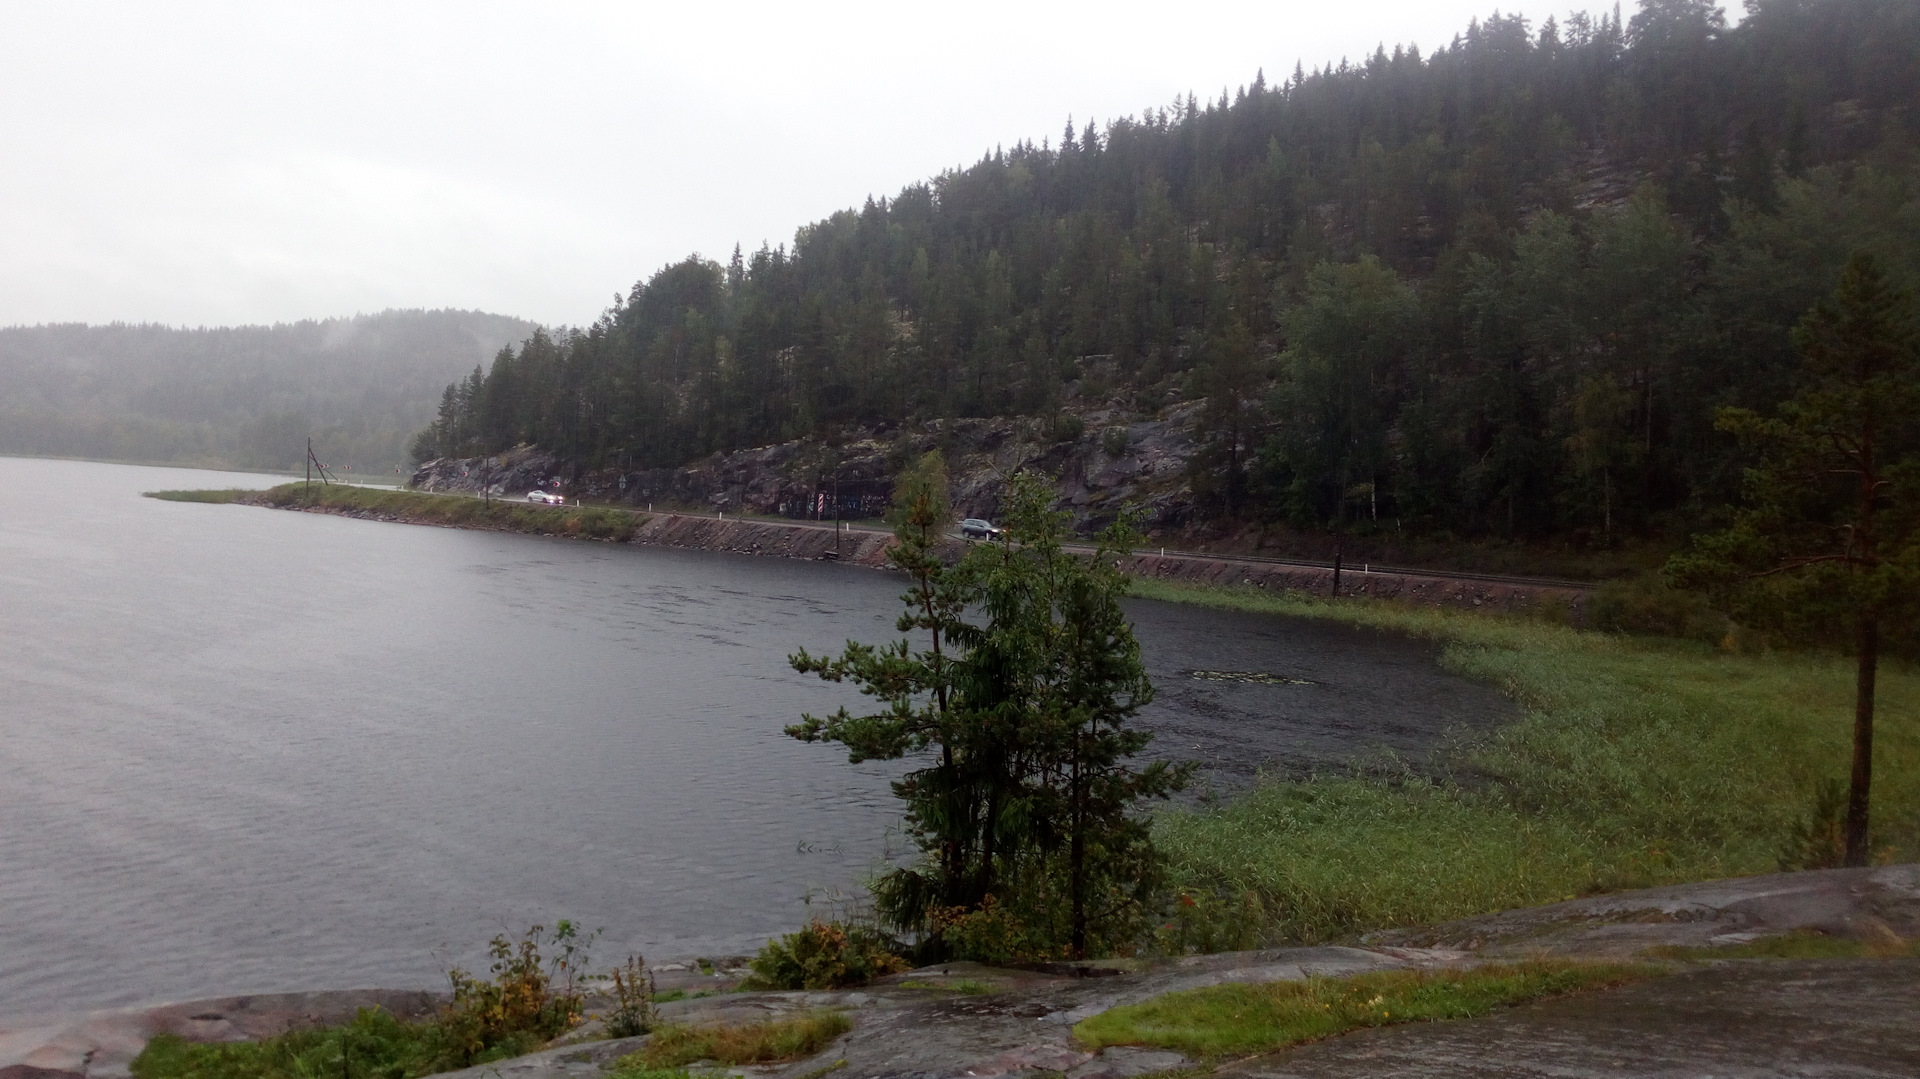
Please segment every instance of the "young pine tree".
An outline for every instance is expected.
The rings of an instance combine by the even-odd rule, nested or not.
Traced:
[[[1920,352],[1916,348],[1911,295],[1893,287],[1872,257],[1858,253],[1846,264],[1836,293],[1810,310],[1793,336],[1805,364],[1805,386],[1770,419],[1742,409],[1723,410],[1718,423],[1758,453],[1758,462],[1744,477],[1745,504],[1728,530],[1697,538],[1691,552],[1673,558],[1667,571],[1680,584],[1705,589],[1742,622],[1849,646],[1857,661],[1856,698],[1845,830],[1845,864],[1865,865],[1869,857],[1869,813],[1876,678],[1883,629],[1910,626],[1920,602]]]
[[[938,550],[947,520],[944,469],[932,454],[900,479],[895,518],[898,545],[889,556],[910,578],[898,629],[927,634],[918,650],[906,639],[880,647],[849,641],[838,658],[795,653],[793,667],[834,682],[851,682],[882,705],[870,715],[809,716],[786,730],[796,739],[842,743],[853,762],[921,755],[924,763],[893,785],[925,861],[888,872],[874,887],[880,914],[898,928],[938,934],[977,915],[979,924],[1011,917],[1019,953],[1082,955],[1127,941],[1158,875],[1147,826],[1133,811],[1139,799],[1164,796],[1183,784],[1187,771],[1159,761],[1137,768],[1130,761],[1152,738],[1127,724],[1153,694],[1120,603],[1126,584],[1116,566],[1136,538],[1124,523],[1104,532],[1091,559],[1064,549],[1064,521],[1049,509],[1050,491],[1039,477],[1015,476],[1007,497],[1007,534],[1000,544],[974,546],[955,567],[943,564]]]
[[[837,742],[847,747],[850,763],[925,753],[932,759],[892,784],[896,795],[905,803],[908,830],[927,856],[927,865],[890,870],[875,887],[881,916],[902,929],[920,930],[931,908],[975,905],[992,880],[982,872],[983,788],[992,786],[979,775],[985,751],[978,716],[960,701],[956,684],[963,672],[954,648],[968,628],[963,616],[971,595],[961,575],[942,561],[939,550],[950,516],[944,463],[936,450],[926,455],[898,479],[891,517],[898,541],[888,558],[910,578],[897,628],[902,633],[926,633],[922,648],[905,638],[879,647],[849,640],[839,656],[814,656],[802,648],[789,658],[794,669],[833,682],[850,682],[881,705],[873,714],[854,716],[844,707],[824,718],[806,714],[785,733],[806,742]]]
[[[1120,602],[1128,588],[1119,567],[1140,538],[1125,516],[1098,536],[1092,556],[1066,550],[1066,516],[1051,510],[1052,492],[1043,480],[1029,473],[1014,477],[1005,502],[1006,540],[973,556],[989,621],[974,656],[995,655],[994,669],[1009,672],[1003,695],[1018,726],[1005,732],[1022,760],[1020,798],[1028,851],[1021,864],[1027,909],[1037,918],[1045,916],[1031,901],[1035,892],[1062,900],[1047,933],[1073,958],[1125,944],[1158,881],[1158,863],[1146,822],[1134,810],[1140,799],[1164,797],[1183,786],[1192,769],[1158,760],[1139,767],[1131,760],[1149,746],[1153,735],[1129,724],[1155,694]]]

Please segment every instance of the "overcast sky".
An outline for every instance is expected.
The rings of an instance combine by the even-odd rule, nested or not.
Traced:
[[[0,0],[0,324],[124,320],[200,325],[280,321],[404,307],[474,307],[555,324],[588,322],[637,279],[692,251],[723,260],[735,245],[790,242],[796,227],[1023,138],[1056,137],[1069,114],[1082,125],[1247,83],[1262,66],[1270,78],[1398,43],[1441,44],[1494,6],[1484,0],[876,4],[404,3],[100,3]],[[1558,4],[1517,8],[1536,19],[1567,12]]]

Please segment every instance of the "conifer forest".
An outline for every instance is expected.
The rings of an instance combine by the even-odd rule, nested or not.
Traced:
[[[1323,69],[1257,73],[1241,88],[990,150],[976,162],[801,228],[791,244],[670,264],[619,297],[592,326],[537,333],[445,390],[437,420],[416,439],[414,457],[470,456],[534,443],[583,468],[677,466],[711,453],[848,429],[968,416],[1058,417],[1077,400],[1140,416],[1189,402],[1200,442],[1190,481],[1210,516],[1352,532],[1378,529],[1603,545],[1696,532],[1738,494],[1744,450],[1714,422],[1723,407],[1771,412],[1805,377],[1790,332],[1859,252],[1873,256],[1898,287],[1920,283],[1920,5],[1907,0],[1750,0],[1737,23],[1709,0],[1641,0],[1634,8],[1541,21],[1491,14],[1432,52],[1395,46]]]

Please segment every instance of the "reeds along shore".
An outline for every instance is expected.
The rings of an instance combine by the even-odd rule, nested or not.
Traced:
[[[1577,630],[1544,620],[1362,601],[1342,601],[1141,581],[1135,592],[1153,598],[1351,623],[1439,641],[1445,668],[1498,687],[1522,705],[1522,718],[1506,727],[1457,740],[1420,767],[1386,758],[1344,774],[1268,780],[1212,809],[1169,811],[1156,820],[1156,840],[1193,904],[1177,906],[1169,932],[1211,949],[1339,939],[1381,927],[1423,924],[1605,892],[1840,863],[1835,826],[1841,806],[1821,794],[1848,774],[1854,671],[1851,659],[1801,652],[1735,654],[1703,642]],[[1920,673],[1906,666],[1882,669],[1873,792],[1875,862],[1920,860]]]
[[[1183,572],[1140,576],[1134,594],[1150,598],[1301,617],[1324,618],[1435,639],[1449,670],[1499,687],[1523,707],[1520,721],[1455,743],[1418,768],[1387,759],[1342,774],[1265,781],[1212,809],[1166,811],[1154,822],[1180,901],[1164,929],[1169,947],[1214,949],[1336,939],[1379,928],[1423,924],[1608,891],[1834,863],[1822,789],[1846,773],[1854,671],[1846,660],[1806,652],[1732,653],[1705,642],[1576,630],[1542,603],[1511,613],[1360,596],[1338,600],[1249,583],[1231,563],[1192,558]],[[551,507],[399,491],[292,484],[266,492],[164,492],[160,497],[209,502],[241,502],[414,522],[807,558],[833,550],[832,527],[581,507]],[[1876,861],[1920,859],[1920,674],[1891,664],[1882,672],[1873,787]],[[843,561],[884,566],[889,535],[866,530],[839,536]],[[1140,560],[1163,571],[1172,560]]]

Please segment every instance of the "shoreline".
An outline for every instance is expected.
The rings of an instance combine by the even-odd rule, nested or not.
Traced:
[[[643,511],[595,506],[559,507],[402,490],[326,487],[309,493],[292,483],[267,491],[157,492],[155,496],[183,501],[223,502],[406,524],[497,531],[668,548],[823,561],[887,570],[892,534],[878,530],[840,528],[808,522],[714,517],[665,511]],[[1370,598],[1414,606],[1510,613],[1553,612],[1576,626],[1584,624],[1589,591],[1568,585],[1503,581],[1405,571],[1375,572],[1364,565],[1337,571],[1330,567],[1175,553],[1138,553],[1120,568],[1131,576],[1177,585],[1199,587],[1238,587],[1270,592],[1293,592],[1328,598]],[[956,558],[964,541],[954,539],[950,551]]]
[[[1767,1010],[1769,1024],[1786,1024],[1785,1040],[1839,1045],[1860,1035],[1861,1007],[1883,998],[1870,1034],[1886,1061],[1911,1062],[1919,1051],[1896,994],[1913,986],[1914,934],[1920,931],[1920,864],[1733,877],[1563,901],[1430,925],[1367,933],[1333,946],[1298,946],[1091,963],[1071,971],[949,962],[839,990],[760,990],[664,1003],[663,1020],[684,1023],[753,1021],[827,1006],[853,1015],[853,1029],[816,1055],[769,1065],[760,1074],[800,1079],[844,1067],[850,1079],[898,1074],[1001,1075],[1018,1072],[1117,1079],[1175,1067],[1217,1069],[1222,1061],[1160,1053],[1147,1069],[1142,1050],[1080,1043],[1076,1020],[1164,994],[1231,983],[1271,983],[1401,970],[1454,970],[1521,961],[1640,964],[1648,989],[1583,993],[1580,1011],[1622,1001],[1588,1054],[1597,1068],[1621,1066],[1615,1036],[1622,1027],[1657,1043],[1644,1064],[1724,1065],[1729,1047],[1710,1036],[1716,1026]],[[360,1007],[378,1006],[406,1020],[431,1015],[446,998],[428,991],[362,989],[227,997],[0,1021],[0,1079],[124,1079],[149,1039],[164,1032],[198,1043],[256,1040],[302,1026],[346,1022]],[[440,1075],[470,1079],[509,1074],[541,1079],[598,1075],[614,1059],[643,1045],[641,1038],[608,1038],[589,1022],[531,1053]],[[1575,1052],[1585,1021],[1576,1014],[1522,1038],[1496,1036],[1474,1059],[1518,1066],[1486,1074],[1529,1075],[1539,1051]],[[1485,1016],[1444,1023],[1402,1023],[1397,1037],[1420,1039],[1435,1060],[1461,1053],[1460,1032],[1503,1030],[1506,1019]],[[1378,1062],[1363,1031],[1342,1031],[1308,1052],[1349,1052],[1351,1065]],[[727,983],[738,970],[702,974],[665,965],[662,988]],[[955,991],[991,996],[999,1007],[953,1007]],[[1766,949],[1767,941],[1815,943],[1805,956]],[[1753,1048],[1754,1064],[1777,1058],[1785,1044]],[[1671,986],[1650,1008],[1632,994],[1661,991]],[[1676,1024],[1661,1018],[1678,1006],[1691,1018]],[[1909,1074],[1905,1071],[1856,1069],[1861,1074]],[[944,985],[956,974],[974,988]]]

